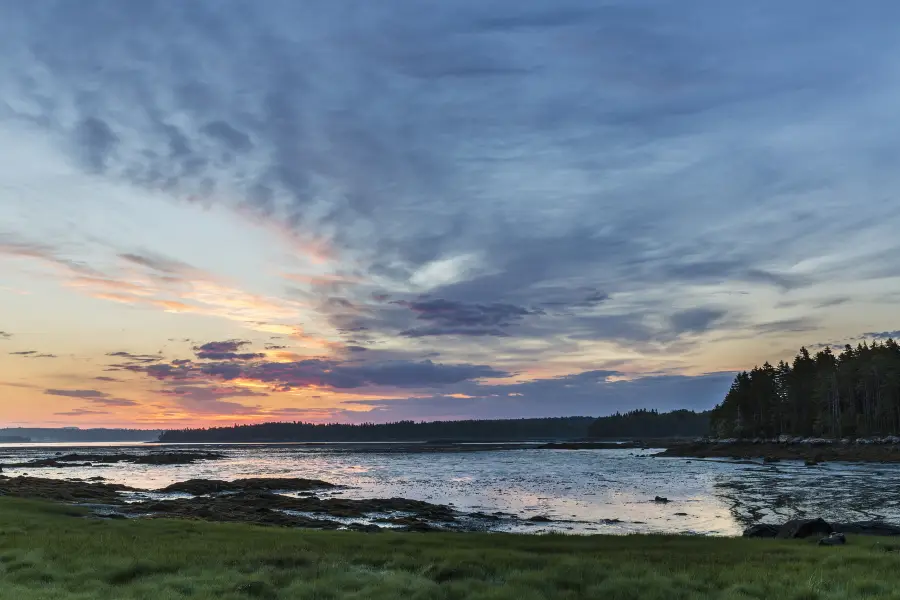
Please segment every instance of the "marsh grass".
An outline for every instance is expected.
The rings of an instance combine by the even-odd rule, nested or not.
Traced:
[[[100,520],[72,507],[0,497],[0,599],[214,599],[234,600],[263,599],[478,599],[509,600],[593,598],[615,600],[759,599],[826,600],[841,598],[900,598],[900,555],[874,538],[852,538],[845,548],[823,548],[804,542],[669,536],[533,536],[502,534],[444,534],[323,532],[177,520]]]

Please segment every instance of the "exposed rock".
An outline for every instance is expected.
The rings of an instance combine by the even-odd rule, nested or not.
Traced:
[[[688,513],[681,512],[678,512],[674,513],[674,516],[689,516]]]
[[[532,522],[552,522],[552,519],[550,517],[543,515],[537,515],[531,517],[527,519],[527,521]]]
[[[62,455],[58,453],[53,458],[39,459],[19,463],[3,464],[3,468],[48,467],[62,468],[67,467],[79,467],[110,464],[124,462],[135,464],[156,465],[171,465],[190,464],[200,460],[214,460],[222,458],[223,454],[211,452],[153,452],[146,454],[129,454],[125,453],[107,454],[87,454],[73,453]]]
[[[230,492],[189,498],[127,502],[120,492],[139,492],[144,491],[120,485],[19,476],[13,478],[0,476],[0,495],[5,495],[52,500],[75,503],[92,508],[95,514],[104,518],[141,517],[161,517],[233,522],[247,522],[256,524],[326,529],[346,528],[363,531],[378,531],[377,526],[357,523],[346,524],[332,518],[348,519],[363,518],[376,514],[387,515],[382,519],[406,531],[427,531],[446,530],[438,524],[453,524],[454,529],[482,529],[469,523],[457,522],[458,513],[449,506],[402,498],[374,499],[321,498],[311,495],[298,497],[275,494],[260,488],[275,489],[306,487],[334,487],[324,481],[295,479],[246,479],[235,482],[213,482],[231,487]],[[486,520],[498,519],[500,515],[473,514]],[[548,517],[535,517],[534,522],[549,521]],[[171,489],[200,489],[193,485]],[[208,488],[209,480],[196,480],[201,482]],[[215,491],[224,491],[219,484]]]
[[[501,516],[496,514],[486,514],[482,512],[474,512],[469,514],[466,516],[473,518],[492,521],[497,521],[501,520]]]
[[[890,524],[877,521],[863,521],[858,522],[834,524],[833,529],[837,532],[845,534],[858,535],[893,536],[900,536],[900,526]]]
[[[359,500],[339,498],[293,497],[263,492],[247,492],[182,499],[140,502],[127,505],[127,510],[134,514],[149,514],[215,520],[271,523],[273,518],[270,513],[278,513],[277,524],[296,524],[298,519],[302,524],[311,520],[305,517],[296,517],[284,512],[297,513],[306,513],[343,518],[358,518],[374,513],[402,513],[432,522],[451,522],[456,520],[456,513],[449,507],[420,501],[400,498]]]
[[[667,503],[671,501],[668,498],[659,496],[655,496],[654,500],[653,501],[657,503]]]
[[[825,536],[830,534],[884,536],[900,536],[900,526],[878,521],[867,521],[830,524],[821,519],[799,519],[790,521],[781,526],[769,524],[757,524],[747,528],[743,533],[743,537],[770,538],[778,537],[784,539],[809,537],[818,535]]]
[[[743,537],[760,538],[773,538],[777,537],[780,527],[776,525],[768,524],[757,524],[748,528],[743,531]]]
[[[427,532],[443,530],[439,527],[437,527],[426,521],[416,517],[402,516],[403,517],[379,518],[378,522],[390,524],[397,526],[393,529],[400,531]]]
[[[195,495],[203,495],[226,492],[253,491],[305,491],[317,489],[335,488],[333,484],[320,480],[296,478],[247,478],[228,481],[209,479],[193,479],[172,484],[156,491],[164,493],[185,493]]]
[[[829,546],[833,546],[842,545],[846,544],[846,539],[843,533],[833,533],[828,536],[823,538],[818,541],[818,545]]]
[[[52,500],[66,502],[89,502],[119,504],[123,501],[120,491],[138,491],[123,485],[39,478],[23,476],[15,477],[8,477],[0,476],[0,494],[20,497]]]
[[[804,538],[817,535],[830,535],[833,531],[832,525],[820,518],[814,519],[795,519],[787,522],[780,527],[776,537],[780,539],[785,539]]]
[[[767,464],[772,463],[776,463],[780,461],[781,460],[777,457],[773,456],[766,456],[763,458],[763,462]]]

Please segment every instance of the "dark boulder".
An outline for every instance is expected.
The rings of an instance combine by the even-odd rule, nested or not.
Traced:
[[[155,491],[163,493],[185,493],[197,496],[226,492],[285,491],[306,491],[316,489],[334,488],[333,484],[318,480],[295,478],[248,478],[229,481],[210,479],[193,479],[172,484]]]
[[[658,496],[654,497],[654,502],[659,503],[666,503],[670,502],[669,498]]]
[[[527,521],[532,522],[551,522],[552,520],[551,518],[543,515],[539,515],[528,518]]]
[[[818,541],[818,545],[827,546],[833,546],[842,545],[846,544],[846,539],[843,533],[833,533],[828,536],[823,538]]]
[[[775,538],[778,534],[780,527],[776,525],[768,524],[757,524],[748,528],[743,531],[743,537],[760,538]]]
[[[812,536],[827,536],[833,532],[832,526],[821,518],[815,519],[795,519],[787,522],[780,527],[776,537],[780,539],[787,539],[804,538]]]
[[[482,512],[474,512],[467,515],[472,518],[487,520],[492,521],[498,521],[502,518],[496,514],[486,514]]]

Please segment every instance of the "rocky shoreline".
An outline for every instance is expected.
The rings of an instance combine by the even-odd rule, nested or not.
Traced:
[[[449,506],[402,498],[351,499],[335,497],[321,497],[319,493],[331,491],[339,487],[326,481],[294,478],[253,478],[230,481],[197,479],[180,482],[155,490],[145,490],[95,481],[67,480],[22,476],[12,477],[0,476],[0,495],[55,501],[89,507],[95,516],[107,518],[179,518],[322,529],[347,529],[373,532],[386,528],[403,531],[482,531],[500,520],[519,521],[519,516],[503,513],[464,513]],[[525,523],[541,523],[551,521],[547,516],[521,520]],[[184,494],[184,497],[157,498],[163,494]]]
[[[52,467],[56,468],[101,466],[123,462],[142,465],[180,465],[191,464],[203,460],[217,460],[223,458],[223,454],[215,452],[194,452],[164,451],[144,454],[114,453],[115,454],[87,453],[75,453],[63,454],[58,452],[52,457],[32,460],[21,462],[0,464],[0,469]]]
[[[830,523],[820,518],[813,519],[794,519],[780,525],[770,524],[756,524],[744,530],[743,537],[754,538],[793,539],[816,538],[820,545],[842,545],[846,543],[846,535],[858,535],[892,537],[900,536],[900,526],[890,524],[879,521],[866,521],[846,523]]]
[[[438,531],[488,531],[503,522],[533,525],[552,522],[547,516],[522,517],[507,513],[463,512],[451,506],[404,498],[351,499],[330,495],[340,487],[322,480],[297,478],[248,478],[231,481],[195,479],[179,482],[154,490],[139,489],[117,484],[104,483],[99,476],[90,480],[56,479],[24,476],[10,477],[0,475],[0,495],[59,502],[89,508],[91,516],[103,518],[172,518],[331,530],[339,529],[372,532],[384,530],[421,532]],[[846,543],[845,535],[900,536],[900,526],[874,520],[844,523],[829,523],[821,519],[794,519],[782,524],[758,523],[744,530],[743,537],[789,539],[816,537],[826,546]],[[658,496],[648,502],[667,504],[668,498]]]
[[[834,461],[861,462],[900,462],[900,437],[893,437],[850,440],[851,439],[833,440],[818,438],[782,438],[770,440],[756,439],[749,440],[731,439],[718,440],[708,439],[672,445],[654,456],[696,458],[720,458],[746,460],[761,459],[765,462],[776,462],[782,460],[802,460],[808,465]]]

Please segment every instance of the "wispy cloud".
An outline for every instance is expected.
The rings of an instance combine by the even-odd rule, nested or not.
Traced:
[[[43,392],[47,395],[80,398],[101,398],[106,396],[106,394],[100,391],[96,390],[72,389],[73,390],[55,389],[48,389]]]
[[[889,339],[900,340],[900,330],[895,330],[893,331],[871,332],[865,333],[862,335],[866,338],[870,338],[880,340],[885,340]]]
[[[814,331],[817,326],[816,320],[808,317],[794,318],[768,322],[753,325],[753,330],[758,333],[763,334],[779,334]]]
[[[67,411],[57,412],[53,413],[58,416],[73,416],[71,417],[90,416],[105,415],[109,414],[108,412],[89,409],[79,408],[78,409],[74,409]]]
[[[137,307],[154,308],[169,312],[212,316],[241,323],[251,329],[267,332],[275,331],[293,333],[297,331],[297,327],[288,323],[298,320],[304,305],[296,300],[275,298],[247,292],[215,276],[177,260],[154,253],[121,253],[117,256],[128,268],[124,270],[108,269],[104,271],[61,257],[57,251],[48,246],[21,243],[0,245],[0,254],[6,253],[63,267],[64,284],[95,298]]]
[[[42,263],[59,269],[64,273],[76,276],[96,277],[97,272],[88,265],[82,262],[63,257],[54,247],[43,244],[24,241],[6,241],[0,243],[0,256],[5,255],[9,257],[31,259],[36,260]],[[12,235],[3,233],[2,238],[13,239]]]
[[[126,407],[134,407],[139,406],[138,402],[122,398],[114,397],[109,394],[99,390],[87,389],[46,389],[44,392],[45,395],[69,398],[75,398],[89,402],[96,406],[115,408]]]
[[[34,350],[29,350],[25,351],[19,351],[11,352],[8,354],[19,356],[26,358],[33,358],[37,359],[46,358],[58,358],[57,355],[49,353],[44,353]]]

